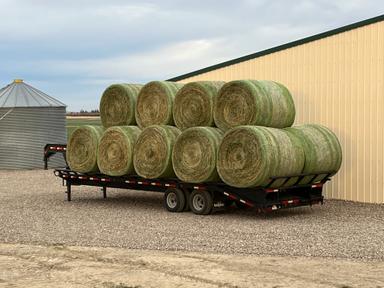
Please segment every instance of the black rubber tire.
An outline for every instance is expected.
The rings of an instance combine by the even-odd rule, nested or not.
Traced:
[[[211,213],[213,208],[213,198],[210,192],[205,190],[193,190],[189,198],[189,206],[191,210],[194,214],[201,215],[207,215]]]
[[[182,212],[184,209],[186,205],[186,200],[185,195],[182,190],[175,188],[169,188],[171,189],[167,189],[164,195],[163,200],[163,204],[166,209],[171,212]]]
[[[190,196],[191,192],[186,190],[184,192],[185,200],[186,198],[185,205],[183,211],[183,212],[187,212],[191,210],[190,208],[189,201]]]

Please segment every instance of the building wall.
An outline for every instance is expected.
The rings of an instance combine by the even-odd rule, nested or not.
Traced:
[[[326,125],[338,135],[343,149],[343,162],[341,170],[326,187],[326,197],[333,198],[376,203],[384,203],[384,138],[384,22],[382,21],[332,36],[264,56],[215,70],[179,81],[183,83],[200,80],[221,80],[228,81],[238,79],[249,79],[274,80],[285,84],[293,94],[297,111],[296,124],[305,123],[318,123]]]

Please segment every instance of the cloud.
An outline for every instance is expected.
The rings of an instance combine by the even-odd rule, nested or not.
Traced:
[[[99,97],[106,85],[120,81],[145,82],[155,79],[166,79],[227,60],[245,55],[377,15],[384,10],[384,1],[340,0],[336,1],[320,0],[313,1],[305,0],[288,1],[284,0],[257,0],[221,1],[207,0],[203,2],[166,0],[158,1],[82,0],[50,1],[46,0],[1,0],[0,23],[0,80],[3,85],[18,77],[22,77],[42,90],[50,93],[69,105],[69,111],[83,108],[90,109],[98,106]]]

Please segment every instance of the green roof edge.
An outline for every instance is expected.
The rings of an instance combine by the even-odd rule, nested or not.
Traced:
[[[341,33],[372,24],[382,21],[384,21],[384,14],[378,16],[357,22],[344,26],[324,32],[307,37],[284,44],[271,48],[247,55],[227,61],[204,68],[178,76],[169,79],[166,81],[178,81],[195,76],[215,70],[232,65],[263,56],[287,49],[307,43],[328,37]]]

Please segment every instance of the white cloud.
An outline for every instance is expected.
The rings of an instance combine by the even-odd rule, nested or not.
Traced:
[[[165,79],[224,61],[278,45],[377,15],[384,12],[384,2],[377,0],[297,0],[293,2],[286,0],[241,0],[237,1],[223,0],[206,0],[203,5],[201,2],[166,0],[158,1],[110,0],[70,0],[62,1],[40,0],[0,0],[0,38],[0,79],[4,84],[17,77],[23,77],[48,89],[71,107],[79,107],[80,97],[83,108],[89,100],[89,107],[97,107],[100,92],[109,83],[122,81],[145,82],[155,79]]]

